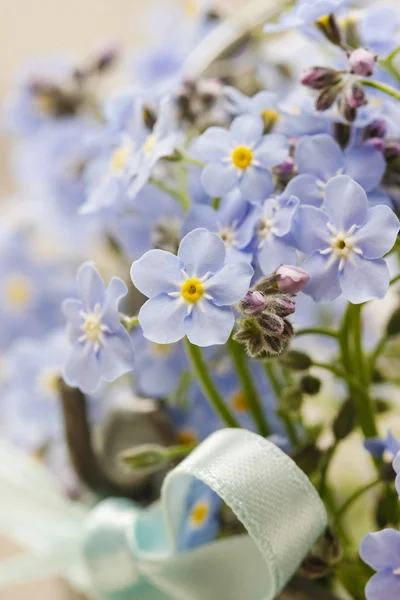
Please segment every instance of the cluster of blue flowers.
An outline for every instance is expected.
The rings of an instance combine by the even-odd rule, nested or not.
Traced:
[[[93,95],[94,84],[118,66],[119,49],[106,45],[82,63],[63,56],[34,63],[23,71],[5,106],[5,124],[17,139],[12,166],[18,188],[0,226],[0,386],[3,436],[46,459],[59,472],[71,494],[78,486],[68,462],[60,404],[61,380],[90,404],[87,416],[92,432],[101,430],[115,407],[125,406],[136,397],[154,399],[172,429],[175,443],[189,450],[220,426],[241,426],[270,437],[295,458],[307,447],[323,455],[302,411],[303,398],[318,394],[321,382],[309,369],[322,361],[307,356],[319,351],[319,345],[288,347],[303,324],[303,331],[329,338],[321,348],[331,356],[322,366],[347,384],[368,448],[384,448],[376,440],[373,385],[378,382],[377,363],[389,333],[367,357],[361,339],[361,307],[370,300],[384,300],[396,279],[399,267],[397,239],[400,228],[400,68],[396,61],[400,43],[400,10],[380,2],[353,13],[352,0],[300,0],[275,22],[259,24],[264,33],[257,49],[245,41],[238,51],[227,55],[216,70],[218,78],[187,72],[187,64],[207,64],[206,44],[198,42],[217,34],[226,15],[208,2],[187,2],[187,13],[168,13],[167,19],[158,18],[156,43],[144,60],[129,61],[135,84],[113,92],[103,100]],[[379,572],[367,586],[367,600],[400,597],[400,532],[389,529],[366,537],[360,549],[363,559]],[[198,484],[187,498],[187,514],[183,517],[180,550],[211,541],[222,530],[222,501]],[[281,36],[291,36],[290,57],[279,53]],[[374,326],[365,323],[364,341],[376,341]],[[341,356],[332,355],[329,342],[339,341]],[[340,436],[326,455],[325,475]],[[182,30],[182,44],[176,44],[176,30]],[[129,389],[127,403],[117,401]],[[309,474],[317,476],[321,462]],[[399,472],[399,454],[393,468]]]

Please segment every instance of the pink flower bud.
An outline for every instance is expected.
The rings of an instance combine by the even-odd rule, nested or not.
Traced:
[[[348,81],[345,86],[343,92],[344,101],[350,108],[354,109],[358,108],[366,103],[365,98],[365,92],[362,84],[358,80]]]
[[[244,314],[251,315],[255,315],[261,313],[265,309],[266,305],[266,300],[265,296],[262,292],[258,291],[248,292],[241,302],[240,307]]]
[[[300,80],[302,84],[313,89],[319,90],[331,85],[336,82],[337,82],[340,76],[336,70],[326,67],[321,67],[315,66],[304,71],[302,76]]]
[[[276,273],[279,277],[277,283],[279,290],[289,294],[295,294],[303,290],[310,279],[310,275],[302,268],[289,265],[282,265],[277,269]]]
[[[349,61],[352,73],[362,76],[370,76],[373,74],[375,65],[377,58],[371,51],[364,48],[358,48],[352,52],[349,56]]]

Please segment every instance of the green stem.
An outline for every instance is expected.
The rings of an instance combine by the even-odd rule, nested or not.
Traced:
[[[394,285],[395,284],[399,281],[400,281],[400,274],[399,274],[390,281],[390,286]]]
[[[364,85],[378,90],[390,96],[399,101],[400,101],[400,92],[394,88],[390,86],[376,81],[372,81],[367,79],[361,79],[360,82]]]
[[[187,338],[185,341],[187,354],[195,374],[204,394],[215,411],[220,417],[226,426],[239,429],[240,425],[233,414],[225,403],[211,377],[206,363],[203,358],[201,348],[192,344],[191,344]]]
[[[131,329],[139,324],[138,316],[136,316],[130,317],[126,315],[120,314],[120,319],[122,324],[126,329],[130,333]]]
[[[400,45],[399,45],[386,57],[385,62],[392,62],[393,60],[400,51]]]
[[[380,340],[376,346],[370,357],[369,366],[371,374],[372,375],[373,374],[378,360],[381,355],[384,351],[387,344],[390,338],[386,335],[384,335]]]
[[[166,460],[171,461],[176,459],[183,458],[190,454],[198,444],[189,444],[187,445],[180,445],[165,447],[164,454]]]
[[[228,340],[228,348],[232,358],[239,379],[246,397],[248,407],[260,434],[264,437],[268,436],[271,432],[270,428],[266,419],[263,408],[261,399],[257,388],[254,382],[247,362],[247,358],[243,350],[243,347],[232,339]]]
[[[355,367],[359,374],[361,380],[367,387],[369,382],[369,372],[364,355],[363,349],[362,330],[362,313],[361,315],[362,304],[352,305],[351,312],[352,317],[351,318],[353,326]]]
[[[271,385],[273,391],[274,391],[277,401],[279,401],[281,394],[281,384],[276,374],[273,366],[271,362],[265,361],[264,364],[264,368]],[[299,440],[295,426],[291,419],[290,415],[286,415],[281,417],[284,422],[288,437],[291,442],[294,446],[298,446]]]
[[[312,367],[320,368],[331,372],[337,377],[347,381],[349,385],[360,393],[364,393],[366,388],[359,383],[357,379],[347,372],[335,366],[330,364],[317,362],[313,361]]]
[[[186,212],[190,206],[190,201],[186,193],[183,194],[178,190],[169,186],[162,181],[151,178],[150,183],[171,196],[177,199],[181,205],[184,211]]]
[[[320,476],[319,484],[318,488],[320,496],[323,498],[324,497],[327,483],[327,478],[330,465],[336,451],[337,447],[337,441],[331,448],[328,449],[325,457],[325,461],[322,468]]]
[[[191,205],[191,200],[188,194],[187,172],[187,168],[185,164],[181,164],[179,173],[180,193],[180,199],[182,207],[185,213],[190,209]]]
[[[206,164],[202,162],[197,160],[186,154],[181,151],[181,156],[182,160],[190,164],[203,168],[207,165]]]
[[[336,513],[335,517],[335,524],[337,524],[341,519],[347,511],[363,494],[377,486],[378,484],[382,483],[382,479],[378,479],[360,488],[353,493],[344,504],[340,507]]]
[[[296,337],[299,337],[305,335],[318,335],[330,337],[337,339],[338,338],[338,334],[334,331],[329,329],[321,328],[305,328],[299,330],[295,332]]]

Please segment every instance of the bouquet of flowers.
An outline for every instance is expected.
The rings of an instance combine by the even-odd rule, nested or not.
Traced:
[[[0,587],[57,574],[89,598],[104,600],[208,600],[337,599],[397,600],[400,596],[400,442],[396,435],[400,345],[399,264],[400,160],[400,8],[397,3],[332,0],[214,2],[184,0],[149,12],[147,25],[153,38],[147,51],[133,51],[122,68],[118,46],[105,43],[85,59],[62,55],[25,65],[5,103],[5,125],[14,138],[11,163],[17,192],[4,200],[0,231],[0,403],[0,532],[23,545],[25,554],[0,562]],[[126,80],[110,92],[108,77],[116,71]]]

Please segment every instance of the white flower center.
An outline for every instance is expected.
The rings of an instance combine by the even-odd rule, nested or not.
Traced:
[[[354,235],[357,226],[353,225],[348,231],[338,230],[328,222],[327,226],[332,235],[328,240],[329,246],[320,253],[325,255],[330,254],[331,256],[331,263],[339,259],[339,271],[342,271],[347,261],[353,259],[353,253],[360,255],[362,255],[362,250],[357,245],[357,239]]]
[[[231,226],[224,227],[218,225],[218,233],[221,238],[224,242],[226,247],[231,248],[231,247],[236,245],[237,244],[236,237],[236,225],[234,224]]]
[[[93,312],[89,312],[81,311],[81,315],[84,321],[80,328],[83,332],[78,341],[81,342],[88,342],[93,345],[96,352],[98,351],[101,346],[105,344],[104,332],[109,331],[108,327],[102,323],[101,305],[96,305]]]

